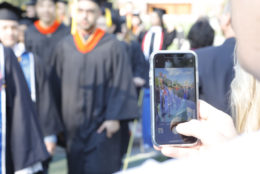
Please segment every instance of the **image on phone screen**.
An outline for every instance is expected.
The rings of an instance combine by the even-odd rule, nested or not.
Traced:
[[[196,88],[196,75],[194,55],[193,57],[192,54],[187,57],[183,54],[181,58],[177,56],[166,59],[167,58],[158,57],[159,61],[155,59],[154,82],[154,97],[155,103],[154,107],[155,115],[155,133],[156,141],[161,144],[184,144],[193,143],[197,140],[192,137],[183,136],[177,133],[175,127],[180,123],[186,122],[197,117]]]

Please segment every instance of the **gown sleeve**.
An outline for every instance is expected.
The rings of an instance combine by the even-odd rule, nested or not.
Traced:
[[[139,77],[143,79],[146,79],[145,74],[145,65],[146,63],[143,52],[142,52],[140,44],[137,42],[134,41],[130,44],[132,44],[133,50],[132,49],[133,53],[133,58],[132,56],[133,62],[132,60],[133,66],[132,64],[133,68],[133,76],[135,77]]]
[[[31,31],[30,27],[25,31],[24,39],[25,45],[26,50],[32,52],[31,37],[30,39],[31,35],[30,33],[29,35],[30,29]]]
[[[168,32],[165,30],[164,29],[165,33],[165,37],[164,35],[165,42],[164,40],[165,46],[166,48],[170,46],[175,38],[176,38],[177,33],[176,30],[170,31],[172,32]]]
[[[5,62],[6,83],[7,113],[7,136],[8,134],[7,143],[7,158],[11,159],[12,163],[7,163],[7,168],[11,166],[16,171],[26,168],[35,164],[42,161],[46,160],[49,156],[44,144],[42,135],[36,113],[35,106],[32,101],[30,95],[24,76],[16,57],[13,52],[9,49],[5,49]]]
[[[126,51],[120,43],[119,41],[115,41],[111,49],[114,50],[111,55],[111,60],[112,68],[111,66],[112,75],[111,79],[109,83],[107,102],[106,119],[109,120],[124,120],[133,119],[137,117],[138,115],[137,98],[135,89],[132,81],[132,77],[131,66],[127,57]]]
[[[61,83],[62,65],[62,59],[63,57],[62,52],[63,54],[62,47],[62,42],[59,42],[57,46],[55,48],[51,55],[51,62],[49,78],[50,82],[50,86],[52,91],[54,102],[56,106],[58,113],[61,117],[62,119],[61,103],[62,99],[60,98],[62,97],[61,92]]]
[[[141,45],[142,44],[144,37],[147,31],[143,31],[139,33],[141,34],[138,35],[138,41]]]
[[[42,60],[40,59],[36,56],[34,56],[35,63],[36,79],[36,83],[37,99],[36,101],[38,114],[40,123],[44,137],[51,135],[56,135],[62,131],[62,126],[59,115],[58,114],[56,106],[54,103],[52,92],[50,86],[49,80],[44,69]]]

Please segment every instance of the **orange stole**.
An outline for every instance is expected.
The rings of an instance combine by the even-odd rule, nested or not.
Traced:
[[[57,21],[56,21],[52,24],[53,25],[47,28],[45,28],[40,25],[40,21],[38,21],[40,20],[36,21],[35,20],[34,25],[39,32],[45,35],[54,33],[58,28],[60,25],[61,24]]]
[[[85,54],[93,50],[96,46],[100,40],[101,40],[105,33],[106,32],[102,30],[98,28],[99,29],[96,29],[94,33],[90,35],[90,36],[86,42],[85,43],[78,32],[77,32],[73,35],[74,41],[75,44],[79,52],[82,52],[80,53]]]

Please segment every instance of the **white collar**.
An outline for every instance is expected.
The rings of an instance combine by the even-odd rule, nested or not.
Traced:
[[[16,56],[16,57],[20,57],[25,51],[25,45],[22,43],[18,43],[13,46],[13,50]]]
[[[155,26],[151,27],[149,31],[157,33],[158,32],[162,32],[162,27],[158,26]]]

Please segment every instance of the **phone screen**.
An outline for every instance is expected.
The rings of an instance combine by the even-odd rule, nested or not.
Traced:
[[[154,99],[155,128],[155,141],[159,144],[189,144],[194,143],[198,140],[193,137],[189,137],[178,134],[175,129],[178,124],[197,118],[196,81],[196,66],[195,55],[191,53],[171,53],[167,54],[156,54],[154,58]]]

